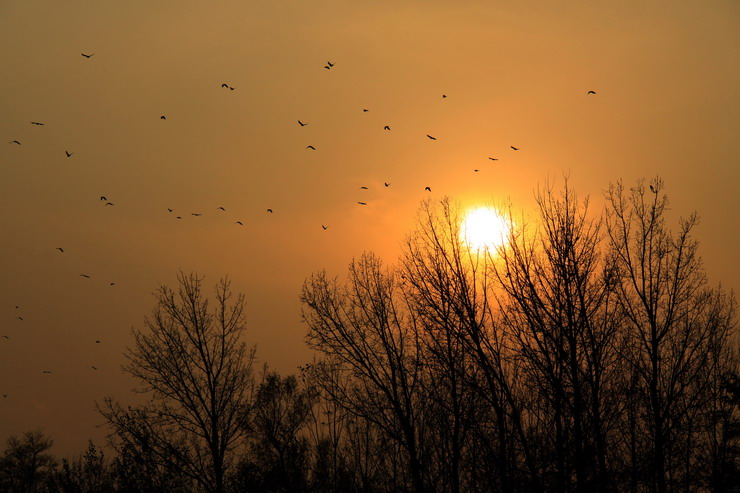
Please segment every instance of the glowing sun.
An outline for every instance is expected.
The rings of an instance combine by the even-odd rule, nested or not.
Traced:
[[[495,250],[504,245],[507,241],[510,225],[506,218],[499,214],[495,209],[488,207],[481,207],[471,210],[467,213],[461,225],[460,234],[460,240],[473,250]]]

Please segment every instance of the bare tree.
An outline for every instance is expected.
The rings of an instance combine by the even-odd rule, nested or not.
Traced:
[[[10,436],[7,441],[7,447],[0,460],[0,490],[12,493],[31,493],[39,491],[45,480],[49,479],[56,468],[56,460],[47,452],[53,444],[53,440],[43,434],[40,430],[24,432],[22,437]]]
[[[665,224],[669,203],[661,179],[655,178],[646,188],[644,180],[627,191],[620,182],[609,187],[606,223],[612,253],[618,266],[616,289],[624,322],[623,333],[627,343],[622,355],[630,367],[633,397],[637,399],[634,420],[634,439],[642,441],[631,445],[633,467],[637,469],[640,461],[645,463],[645,482],[650,491],[663,493],[680,485],[693,484],[692,467],[699,414],[706,409],[708,391],[711,387],[712,368],[721,364],[734,326],[734,299],[719,288],[708,288],[693,230],[699,221],[695,213],[680,221],[678,232],[674,235]]]
[[[252,403],[254,350],[242,340],[245,328],[243,295],[232,296],[228,279],[221,279],[215,289],[215,306],[211,309],[208,300],[201,290],[202,278],[194,274],[179,273],[177,291],[162,285],[155,294],[157,302],[151,316],[145,319],[147,331],[133,329],[134,347],[127,350],[128,363],[122,369],[142,383],[138,390],[151,398],[145,406],[125,408],[109,397],[98,408],[115,432],[118,447],[125,447],[128,442],[146,449],[148,454],[163,465],[180,469],[205,491],[219,493],[224,492],[224,476],[232,461],[232,450],[240,445],[246,429],[245,421]]]
[[[425,492],[425,466],[422,456],[423,441],[419,424],[423,406],[419,399],[421,370],[419,363],[420,344],[414,320],[410,315],[393,271],[384,269],[379,259],[370,254],[364,254],[359,261],[351,262],[347,283],[342,286],[322,273],[314,275],[304,283],[302,298],[305,308],[303,313],[309,329],[307,338],[309,345],[331,357],[325,363],[328,377],[342,373],[347,385],[325,385],[324,390],[343,407],[353,414],[374,424],[405,451],[407,468],[414,491]],[[331,377],[318,380],[331,383]]]

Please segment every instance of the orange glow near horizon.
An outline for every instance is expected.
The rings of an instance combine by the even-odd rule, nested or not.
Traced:
[[[467,212],[460,228],[460,238],[463,243],[473,250],[483,250],[494,251],[506,244],[511,226],[508,220],[492,207],[478,207]]]

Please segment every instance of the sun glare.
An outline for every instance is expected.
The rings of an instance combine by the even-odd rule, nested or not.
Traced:
[[[480,207],[469,211],[462,222],[460,231],[461,241],[466,244],[469,248],[476,250],[489,250],[493,251],[502,246],[506,243],[510,227],[509,222],[493,208],[489,207]]]

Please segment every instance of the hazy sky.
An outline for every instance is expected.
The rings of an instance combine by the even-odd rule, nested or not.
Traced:
[[[740,208],[740,4],[735,0],[550,2],[520,1],[199,1],[5,0],[0,3],[0,241],[0,336],[0,406],[0,449],[9,435],[40,427],[55,439],[57,456],[81,453],[89,437],[102,445],[105,433],[93,404],[109,394],[131,403],[133,382],[119,371],[132,326],[140,327],[155,303],[151,294],[160,282],[174,286],[178,269],[205,274],[208,290],[225,274],[248,299],[248,340],[257,344],[259,360],[286,374],[309,359],[298,301],[302,279],[320,268],[342,276],[352,258],[369,249],[394,262],[422,199],[451,196],[466,206],[510,200],[516,210],[532,211],[533,189],[568,172],[572,186],[598,210],[609,182],[662,176],[676,217],[696,210],[703,219],[697,232],[710,281],[738,289],[740,223],[735,216]]]

